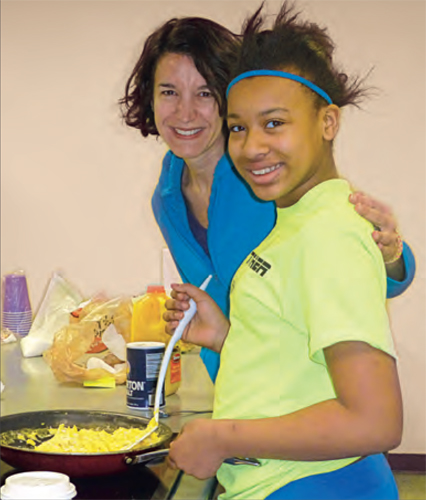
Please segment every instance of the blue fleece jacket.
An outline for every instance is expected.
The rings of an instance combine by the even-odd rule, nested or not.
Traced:
[[[206,254],[194,237],[189,227],[185,202],[181,190],[181,183],[184,161],[169,151],[165,156],[160,177],[152,198],[152,207],[158,225],[173,257],[182,280],[199,286],[210,273],[213,277],[208,287],[208,292],[225,314],[229,317],[229,294],[231,281],[235,272],[248,254],[269,234],[275,223],[276,212],[274,202],[262,202],[254,196],[249,188],[235,170],[227,154],[222,157],[215,170],[208,212],[209,223],[207,237],[210,259]],[[402,293],[410,284],[413,279],[415,271],[414,257],[409,247],[404,243],[403,255],[406,268],[406,276],[403,282],[398,282],[388,278],[388,298],[393,297]],[[219,367],[220,355],[204,347],[201,351],[201,356],[211,378],[214,382]]]

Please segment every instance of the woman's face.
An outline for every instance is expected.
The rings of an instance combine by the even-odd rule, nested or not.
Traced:
[[[285,207],[294,204],[308,191],[318,183],[337,176],[331,154],[331,147],[327,133],[326,108],[316,109],[313,98],[301,84],[284,78],[271,76],[259,76],[241,80],[231,88],[228,101],[229,152],[234,164],[241,175],[248,183],[257,197],[267,201],[275,200],[278,207]]]
[[[223,155],[225,146],[222,131],[223,120],[219,115],[219,107],[203,76],[197,70],[192,59],[188,56],[174,53],[168,53],[161,58],[157,65],[154,81],[153,104],[156,127],[160,135],[174,153],[185,160],[204,160],[211,157],[217,161]]]

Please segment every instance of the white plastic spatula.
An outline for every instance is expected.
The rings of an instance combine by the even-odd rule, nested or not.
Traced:
[[[173,349],[176,344],[181,338],[184,330],[195,314],[197,309],[196,303],[193,299],[189,299],[189,308],[184,312],[184,316],[177,327],[168,344],[164,354],[160,368],[156,390],[154,404],[153,416],[147,426],[144,435],[127,448],[132,449],[149,436],[158,428],[159,420],[159,408],[162,391],[164,385],[166,373]],[[206,289],[213,275],[209,275],[204,281],[199,288],[202,290]]]

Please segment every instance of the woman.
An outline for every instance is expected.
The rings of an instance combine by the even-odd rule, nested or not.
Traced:
[[[150,35],[126,85],[125,95],[121,101],[126,124],[141,131],[142,136],[160,135],[170,149],[164,159],[159,181],[152,199],[154,214],[183,281],[199,285],[211,273],[214,277],[209,286],[209,293],[225,314],[229,316],[229,294],[232,277],[244,258],[269,234],[275,223],[275,209],[273,203],[258,200],[239,176],[226,153],[227,129],[224,120],[226,106],[225,89],[230,80],[231,67],[235,59],[239,43],[238,37],[219,24],[203,18],[190,17],[169,20]],[[396,224],[387,207],[357,192],[350,198],[356,209],[379,229],[373,232],[373,237],[381,250],[387,266],[388,280],[388,297],[393,297],[403,292],[412,281],[415,271],[414,258],[408,246],[404,244],[401,258],[402,243],[395,229]],[[216,352],[202,348],[201,356],[213,381],[216,377],[220,359]]]

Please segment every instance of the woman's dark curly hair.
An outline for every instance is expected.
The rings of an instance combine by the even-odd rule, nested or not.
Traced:
[[[284,1],[271,29],[263,29],[264,19],[261,14],[263,3],[255,13],[245,21],[242,32],[242,44],[237,64],[233,72],[233,77],[250,70],[263,69],[279,70],[284,68],[301,76],[311,81],[326,92],[331,98],[334,104],[340,107],[350,104],[358,107],[363,98],[367,96],[371,89],[363,88],[364,80],[356,77],[350,79],[345,73],[339,71],[333,63],[334,44],[328,33],[326,28],[321,28],[315,23],[299,21],[300,12],[294,12],[294,4]],[[324,105],[325,101],[318,94],[311,93],[315,98],[317,107]]]
[[[151,105],[153,97],[155,72],[158,62],[163,55],[169,53],[186,55],[191,57],[198,71],[204,78],[218,104],[220,116],[224,117],[226,110],[226,88],[230,80],[231,68],[235,65],[239,42],[239,38],[229,30],[219,24],[207,19],[196,17],[174,18],[166,22],[148,37],[144,45],[143,50],[126,84],[124,96],[119,102],[125,123],[129,126],[139,129],[144,137],[150,134],[159,135],[155,123],[154,114]],[[226,123],[223,132],[226,136]]]

